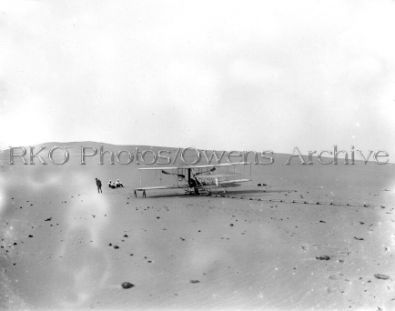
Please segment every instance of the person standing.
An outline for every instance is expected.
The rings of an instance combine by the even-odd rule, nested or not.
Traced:
[[[102,193],[102,188],[101,190],[102,185],[101,180],[97,178],[95,178],[97,188],[98,192],[98,193]]]

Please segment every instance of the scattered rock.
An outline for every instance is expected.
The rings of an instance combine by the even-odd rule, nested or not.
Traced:
[[[135,285],[129,282],[123,282],[121,286],[122,286],[123,289],[129,289],[134,287]]]
[[[196,284],[201,282],[198,280],[190,280],[191,285],[192,284]]]
[[[323,256],[316,256],[316,259],[319,260],[330,260],[330,256],[326,255],[321,255]]]
[[[374,278],[375,277],[378,279],[386,280],[390,279],[390,276],[383,274],[381,274],[377,273],[379,274],[374,274]]]

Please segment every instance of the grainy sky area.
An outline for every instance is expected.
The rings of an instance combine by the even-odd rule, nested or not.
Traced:
[[[172,146],[193,146],[203,148],[273,150],[277,152],[292,152],[294,145],[304,150],[330,149],[335,143],[344,149],[354,145],[363,149],[384,149],[395,158],[395,2],[387,0],[349,0],[203,1],[149,1],[19,1],[11,0],[0,2],[0,147],[55,141],[74,141],[91,140],[119,144],[138,144]]]

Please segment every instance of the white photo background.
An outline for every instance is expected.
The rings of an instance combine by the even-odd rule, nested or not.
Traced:
[[[336,144],[342,148],[383,149],[394,155],[395,125],[395,42],[393,38],[395,1],[300,1],[283,0],[275,1],[3,1],[0,7],[0,147],[56,141],[100,141],[118,144],[141,144],[173,146],[195,146],[200,148],[273,150],[277,152],[291,152],[296,144],[303,150],[325,150]]]

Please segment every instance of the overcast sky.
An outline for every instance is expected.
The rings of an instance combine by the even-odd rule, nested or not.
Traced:
[[[137,144],[175,146],[193,146],[203,148],[273,150],[277,152],[292,152],[293,147],[318,150],[327,149],[336,144],[344,148],[354,145],[363,149],[385,149],[395,157],[395,2],[387,0],[364,1],[358,0],[202,1],[146,1],[21,1],[9,0],[0,3],[0,145],[4,147],[54,141],[76,141],[89,140],[120,144]]]

